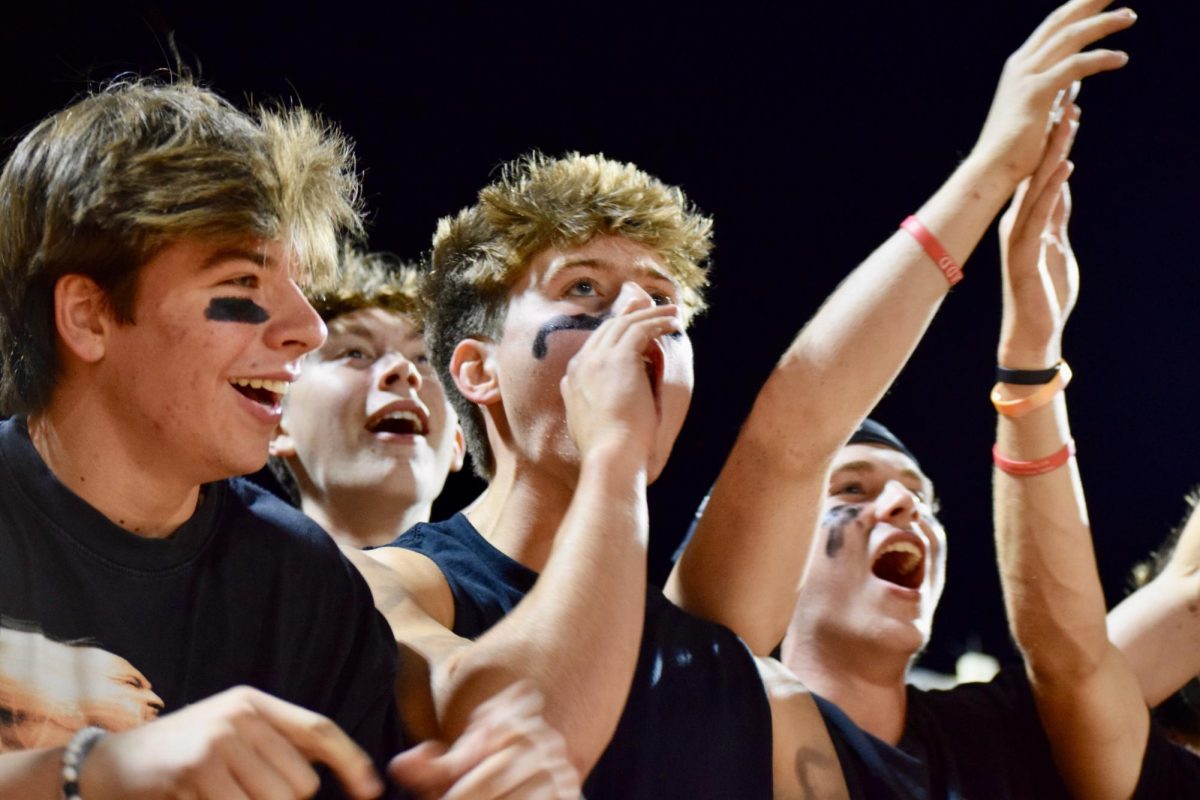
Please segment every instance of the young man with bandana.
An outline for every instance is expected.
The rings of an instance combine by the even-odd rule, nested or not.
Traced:
[[[260,468],[300,358],[323,342],[325,327],[296,284],[329,281],[336,272],[338,238],[358,229],[357,186],[346,140],[304,110],[244,113],[193,83],[119,82],[46,119],[18,144],[0,176],[0,413],[10,417],[0,428],[0,796],[28,798],[205,798],[378,797],[386,790],[378,771],[402,745],[395,699],[395,644],[372,605],[368,588],[325,533],[299,513],[232,476]],[[536,715],[536,697],[519,689],[473,711],[473,723],[450,751],[430,743],[401,756],[400,771],[431,798],[464,776],[458,795],[495,798],[497,765],[487,760],[524,736],[503,719]]]
[[[598,157],[530,158],[509,166],[472,206],[439,224],[423,320],[432,358],[458,408],[476,468],[490,481],[487,491],[464,513],[436,526],[419,526],[377,556],[398,573],[408,595],[388,618],[413,659],[429,666],[427,721],[434,731],[455,731],[471,698],[514,675],[528,676],[547,696],[546,716],[565,734],[574,764],[589,776],[588,795],[633,797],[837,795],[846,792],[823,722],[812,700],[768,664],[765,693],[752,652],[765,656],[784,634],[807,547],[796,556],[795,532],[814,529],[826,470],[840,446],[889,384],[925,328],[966,257],[1019,182],[1048,157],[1046,120],[1073,80],[1124,64],[1120,52],[1080,49],[1133,21],[1126,12],[1100,13],[1103,2],[1073,0],[1051,15],[1006,65],[991,113],[973,153],[912,220],[848,277],[784,355],[761,393],[714,491],[713,501],[664,595],[645,586],[646,486],[664,466],[691,395],[691,354],[684,324],[701,309],[710,227],[680,193],[632,167]],[[930,230],[950,255],[933,248],[942,271],[929,264]],[[679,610],[671,600],[722,625],[706,623]]]
[[[1035,668],[1044,662],[1063,672],[1050,676],[1108,710],[1120,707],[1093,684],[1073,682],[1090,663],[1075,647],[1060,647],[1043,637],[1027,656],[1032,671],[1009,667],[989,682],[965,684],[946,691],[924,691],[905,684],[908,667],[927,642],[944,579],[947,537],[937,520],[933,486],[910,451],[890,431],[868,419],[834,460],[822,522],[782,652],[782,661],[817,695],[839,750],[847,776],[869,776],[850,793],[892,797],[1067,797],[1052,752],[1078,754],[1065,774],[1078,796],[1130,797],[1163,797],[1186,786],[1194,794],[1199,763],[1152,738],[1142,770],[1141,749],[1130,748],[1098,770],[1095,740],[1112,734],[1081,715],[1043,731],[1037,702],[1045,692]],[[1034,372],[1059,372],[1029,367],[1036,360],[1058,361],[1060,329],[1074,302],[1073,256],[1065,233],[1070,205],[1065,183],[1071,167],[1065,160],[1033,175],[1001,222],[1005,291],[1005,338],[1001,350],[1002,378],[1015,382]],[[1187,605],[1195,595],[1195,525],[1188,525],[1193,534],[1177,550],[1163,580],[1132,595],[1108,617],[1114,640],[1113,663],[1127,663],[1129,705],[1154,705],[1196,675],[1200,658],[1179,652],[1179,631],[1195,629]],[[1060,508],[1043,518],[1048,507],[1013,506],[1012,486],[998,491],[1002,562],[1019,641],[1062,625],[1059,601],[1069,611],[1075,603],[1066,594],[1082,585],[1048,573],[1043,558],[1004,540],[1018,524],[1032,535],[1055,543],[1057,522],[1078,493],[1068,491],[1070,470],[1062,470]],[[1028,481],[1057,468],[1045,458],[1019,462],[997,455],[1005,481]],[[1064,121],[1074,129],[1079,109],[1071,104]],[[1076,539],[1069,548],[1078,558],[1091,558]],[[1037,515],[1038,525],[1017,522],[1020,513]],[[1047,287],[1057,312],[1048,314]],[[1062,545],[1052,544],[1040,551],[1055,554]],[[1104,627],[1102,597],[1096,626]],[[1108,741],[1109,747],[1126,748],[1128,742]],[[1133,725],[1131,737],[1146,736]]]

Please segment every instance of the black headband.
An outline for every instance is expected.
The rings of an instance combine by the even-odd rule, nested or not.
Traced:
[[[895,450],[905,455],[912,460],[914,464],[918,463],[915,456],[888,428],[869,418],[864,421],[850,438],[848,444],[864,443],[881,445]]]

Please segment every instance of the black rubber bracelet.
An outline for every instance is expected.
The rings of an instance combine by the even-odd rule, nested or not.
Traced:
[[[1059,372],[1062,361],[1050,368],[1041,370],[1026,370],[1010,369],[997,365],[996,370],[996,382],[1020,385],[1043,385],[1052,381]]]

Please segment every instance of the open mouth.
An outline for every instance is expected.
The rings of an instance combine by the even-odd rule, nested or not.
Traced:
[[[428,431],[428,422],[424,415],[415,410],[407,409],[386,409],[381,413],[377,413],[370,418],[365,427],[371,434],[413,435],[426,435]]]
[[[907,589],[919,589],[924,579],[924,554],[922,548],[910,541],[900,540],[885,545],[877,554],[871,568],[873,574],[880,579]]]
[[[239,393],[256,403],[269,407],[274,407],[279,404],[288,391],[289,385],[287,381],[267,379],[233,378],[229,382]]]

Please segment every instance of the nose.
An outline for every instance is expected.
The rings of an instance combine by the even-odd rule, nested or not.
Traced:
[[[396,353],[386,362],[386,366],[380,372],[377,387],[382,390],[395,390],[400,388],[400,384],[406,384],[414,390],[420,390],[423,380],[419,370],[410,360],[401,354]]]
[[[296,358],[319,347],[326,339],[327,329],[323,320],[294,281],[287,279],[278,291],[278,299],[272,306],[266,334],[267,344],[273,348],[294,351],[291,357]]]
[[[916,497],[910,489],[898,481],[894,480],[887,482],[875,502],[876,517],[898,527],[904,527],[918,519],[920,514]]]

